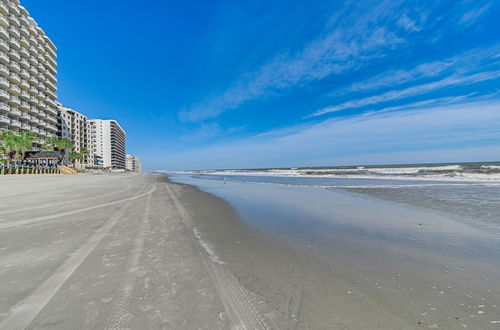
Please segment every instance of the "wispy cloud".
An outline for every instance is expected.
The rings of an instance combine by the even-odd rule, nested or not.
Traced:
[[[324,78],[332,74],[345,72],[354,68],[371,59],[384,56],[384,50],[391,49],[397,45],[405,42],[404,35],[409,32],[391,29],[392,25],[388,23],[398,12],[397,7],[386,1],[372,7],[364,7],[360,4],[346,3],[343,8],[332,18],[332,29],[324,32],[323,36],[307,44],[302,50],[289,54],[285,53],[277,55],[269,62],[261,67],[253,73],[248,74],[224,92],[181,112],[180,117],[187,121],[196,121],[215,117],[226,110],[236,108],[245,102],[274,93],[278,91]]]
[[[428,20],[447,7],[447,15],[459,20],[462,16],[464,10],[457,10],[457,7],[463,8],[466,4],[455,3],[451,6],[440,1],[424,6],[418,6],[414,3],[402,1],[358,1],[360,2],[348,1],[332,16],[329,23],[316,39],[304,45],[301,50],[291,52],[283,51],[272,57],[272,59],[254,71],[248,72],[222,93],[214,95],[181,111],[178,115],[182,120],[196,122],[216,117],[225,111],[237,108],[246,102],[281,93],[285,90],[302,86],[335,74],[346,74],[360,69],[375,60],[387,55],[396,48],[404,50],[410,35],[416,34],[426,29],[433,29],[434,20]],[[445,61],[424,65],[419,68],[423,77],[435,70],[435,75],[452,64]],[[466,7],[471,12],[469,16],[480,15],[487,11],[488,7],[468,3]],[[448,31],[433,31],[433,38],[438,39]],[[472,13],[476,9],[476,14]]]
[[[427,161],[439,159],[432,156],[432,150],[461,149],[475,147],[477,152],[472,149],[468,151],[476,160],[491,157],[486,151],[478,152],[488,146],[498,146],[500,142],[500,132],[498,128],[500,121],[500,102],[498,101],[474,102],[455,105],[438,106],[404,111],[375,113],[342,119],[328,119],[320,123],[291,127],[287,130],[270,131],[268,134],[171,156],[173,160],[170,166],[180,168],[204,168],[203,164],[209,164],[213,167],[245,167],[331,165],[340,160],[355,159],[360,163],[375,162],[369,155],[406,152],[407,158],[398,161],[419,161],[415,157],[411,158],[410,150],[419,151],[415,155],[427,154]],[[382,163],[388,160],[379,157],[376,162]],[[462,154],[461,159],[469,159],[467,154]]]
[[[462,86],[500,78],[500,70],[493,70],[495,71],[482,72],[466,76],[459,75],[455,75],[433,82],[414,86],[399,90],[393,90],[382,94],[354,100],[345,102],[341,104],[324,108],[317,111],[310,115],[306,116],[306,118],[316,117],[330,113],[342,111],[348,109],[360,108],[365,106],[378,104],[422,94],[427,93],[448,87],[457,86]]]

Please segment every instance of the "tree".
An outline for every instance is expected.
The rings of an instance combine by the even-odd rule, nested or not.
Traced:
[[[16,153],[19,159],[25,160],[25,156],[26,152],[31,150],[32,148],[33,142],[35,138],[34,137],[33,133],[29,132],[21,132],[17,138],[17,148]]]
[[[68,157],[69,157],[70,161],[75,165],[75,163],[78,159],[79,160],[83,158],[83,155],[81,153],[77,152],[71,152]]]
[[[2,142],[0,148],[0,152],[8,158],[11,163],[15,158],[24,159],[26,151],[31,150],[34,137],[31,132],[22,132],[18,135],[17,135],[10,131],[3,131],[0,135],[0,141]]]
[[[59,140],[57,144],[57,149],[62,151],[68,149],[72,149],[74,146],[73,142],[65,138],[60,140]]]
[[[58,149],[59,142],[60,140],[56,137],[47,137],[49,138],[45,139],[45,144],[44,142],[43,148],[46,150],[53,151]]]

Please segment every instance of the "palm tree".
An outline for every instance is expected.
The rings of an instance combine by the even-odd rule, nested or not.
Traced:
[[[73,164],[74,167],[76,161],[82,159],[83,157],[83,155],[81,153],[77,152],[71,152],[68,157],[69,157],[70,160]]]
[[[26,152],[31,150],[34,139],[33,133],[29,132],[21,132],[17,138],[17,148],[16,153],[18,157],[19,158],[23,160],[25,159]]]
[[[58,145],[60,140],[56,137],[48,137],[45,141],[43,148],[46,150],[53,151],[57,149],[58,149]]]
[[[57,149],[61,150],[72,149],[74,146],[73,142],[65,138],[60,140],[59,140],[57,144]]]

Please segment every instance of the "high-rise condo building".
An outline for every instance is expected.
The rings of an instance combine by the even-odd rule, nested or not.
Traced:
[[[57,134],[59,138],[65,138],[71,140],[73,143],[73,147],[72,151],[81,152],[85,149],[89,151],[89,155],[84,155],[83,159],[77,161],[77,164],[83,167],[89,165],[93,166],[95,164],[88,160],[92,158],[90,155],[89,144],[87,130],[87,117],[77,111],[63,106],[59,103],[57,103],[58,109],[58,130]]]
[[[140,158],[139,157],[128,154],[126,156],[126,170],[139,173],[142,171],[142,167],[141,165]]]
[[[56,47],[37,24],[24,7],[20,5],[18,0],[0,0],[0,130],[10,130],[14,132],[28,131],[34,134],[36,138],[35,144],[40,146],[48,136],[56,136],[57,131],[56,91]]]
[[[117,121],[114,120],[88,119],[87,133],[89,137],[89,147],[91,154],[101,158],[103,167],[114,169],[125,169],[126,134]]]

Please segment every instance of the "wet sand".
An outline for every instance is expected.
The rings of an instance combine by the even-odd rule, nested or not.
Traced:
[[[199,225],[207,240],[213,243],[213,250],[244,285],[264,298],[277,314],[277,323],[281,328],[328,329],[405,329],[428,328],[455,329],[461,328],[484,329],[497,329],[500,324],[500,242],[497,236],[455,220],[446,215],[428,210],[335,190],[289,187],[203,180],[188,182],[197,184],[205,190],[228,200],[240,217],[220,213],[225,209],[224,205],[214,208],[213,204],[222,202],[211,195],[201,194],[196,188],[186,189],[182,196],[200,221]]]

